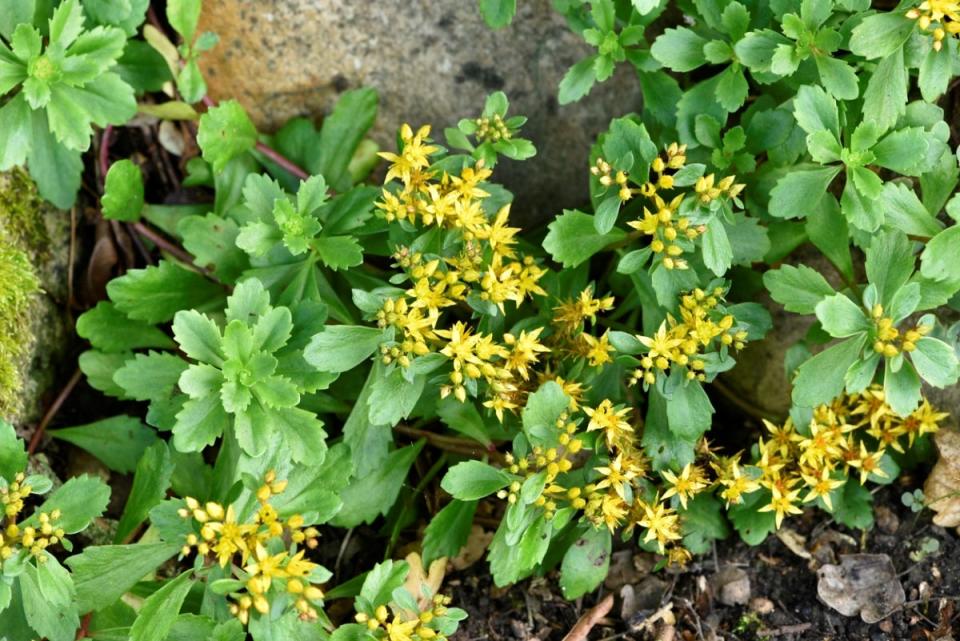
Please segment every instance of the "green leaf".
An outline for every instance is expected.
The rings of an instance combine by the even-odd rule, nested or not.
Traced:
[[[118,309],[132,319],[154,323],[169,322],[180,309],[206,309],[221,306],[225,292],[217,285],[199,274],[163,259],[158,265],[140,269],[128,270],[123,276],[113,279],[107,286],[108,294]]]
[[[884,211],[886,224],[907,234],[924,237],[935,237],[943,227],[925,207],[914,191],[906,184],[889,180],[884,186],[877,205]]]
[[[732,506],[728,511],[728,515],[735,528],[744,542],[752,546],[758,545],[765,541],[768,535],[776,529],[775,513],[771,512],[760,512],[759,509],[769,502],[771,497],[769,490],[763,489],[745,495],[742,502]]]
[[[506,472],[481,461],[471,460],[459,463],[448,470],[441,483],[441,487],[453,497],[461,501],[474,501],[492,494],[512,483],[513,477]]]
[[[873,498],[871,492],[859,483],[858,478],[851,476],[843,487],[835,489],[831,494],[831,502],[833,506],[833,515],[837,522],[848,527],[865,530],[870,528],[873,523],[872,502]]]
[[[189,43],[193,42],[200,16],[201,10],[201,0],[168,0],[166,11],[167,18],[170,24],[183,38],[185,42]]]
[[[113,375],[113,381],[131,398],[142,401],[162,400],[168,398],[177,386],[180,377],[189,364],[183,359],[173,354],[152,352],[148,354],[136,354],[133,359],[127,361]]]
[[[363,250],[357,239],[352,236],[321,236],[313,240],[313,245],[325,265],[335,271],[357,266],[363,263]]]
[[[66,563],[72,569],[76,588],[78,609],[83,613],[102,610],[119,599],[144,577],[179,552],[179,545],[175,543],[142,543],[137,545],[89,546],[80,554],[67,558]]]
[[[364,580],[355,606],[357,611],[368,612],[364,605],[369,604],[371,610],[388,603],[392,600],[392,595],[395,590],[403,586],[410,569],[407,562],[388,560],[377,564],[369,571]]]
[[[566,73],[560,83],[558,94],[558,101],[560,105],[565,105],[579,100],[589,93],[596,80],[594,65],[597,55],[585,58],[572,66]]]
[[[955,281],[960,280],[960,261],[957,256],[957,249],[960,245],[960,224],[956,224],[936,234],[926,245],[921,255],[921,272],[924,277],[937,281]]]
[[[375,382],[368,402],[370,422],[374,424],[394,426],[412,413],[422,393],[426,380],[426,375],[414,376],[412,381],[407,379],[405,370],[400,367],[394,367],[385,375],[378,378]]]
[[[864,95],[863,117],[865,121],[875,123],[879,131],[885,131],[893,127],[899,118],[905,113],[908,96],[908,85],[909,75],[904,60],[902,48],[898,48],[893,54],[885,57],[879,62],[867,85]]]
[[[700,382],[695,380],[687,380],[685,372],[680,368],[672,368],[670,377],[675,386],[672,395],[668,396],[667,411],[667,419],[669,428],[672,433],[694,443],[709,429],[714,409]]]
[[[341,95],[331,114],[324,118],[319,137],[319,145],[311,158],[308,169],[311,173],[323,175],[327,183],[333,190],[343,192],[348,190],[353,182],[349,172],[349,165],[360,143],[375,121],[378,108],[378,97],[376,91],[370,88],[361,88],[348,91]]]
[[[304,358],[311,365],[324,372],[346,372],[367,360],[379,347],[385,339],[383,330],[369,327],[341,325],[332,325],[313,337],[304,352]]]
[[[825,90],[817,86],[801,86],[794,100],[794,117],[798,125],[809,134],[813,134],[819,131],[828,131],[838,138],[840,134],[838,108],[835,100],[828,95]]]
[[[805,362],[797,368],[793,384],[792,399],[795,404],[804,407],[815,407],[821,404],[830,402],[843,391],[846,372],[859,357],[864,343],[864,337],[848,339],[829,347]]]
[[[832,287],[820,273],[805,265],[783,265],[778,269],[765,272],[763,276],[763,282],[774,300],[783,305],[787,311],[802,314],[813,314],[818,303],[826,297],[835,293]]]
[[[173,442],[176,449],[185,452],[198,452],[213,444],[220,435],[229,427],[231,422],[229,417],[224,410],[220,397],[215,395],[197,399],[191,399],[185,402],[182,407],[176,415],[176,422],[173,428],[174,437]]]
[[[680,510],[682,527],[684,536],[682,544],[694,554],[703,554],[709,550],[713,541],[727,538],[731,532],[724,514],[723,504],[713,495],[706,493],[701,493],[688,502],[687,508]]]
[[[446,426],[480,443],[485,446],[489,446],[492,442],[490,431],[483,417],[473,403],[462,403],[452,396],[448,396],[437,403],[437,414]]]
[[[622,240],[626,236],[625,231],[615,228],[605,235],[597,233],[594,222],[594,217],[576,210],[564,210],[563,214],[555,219],[548,227],[549,232],[543,242],[543,247],[554,259],[565,267],[574,267],[586,261],[593,255],[612,243]]]
[[[846,219],[841,213],[839,205],[831,194],[820,200],[819,207],[812,210],[805,223],[805,228],[810,241],[817,248],[830,260],[840,273],[848,279],[853,280],[853,265],[849,239],[849,229]]]
[[[78,363],[81,370],[87,378],[87,383],[92,387],[108,395],[123,398],[125,393],[113,380],[114,373],[124,365],[127,359],[132,355],[128,352],[122,353],[106,353],[95,350],[88,350],[80,355]]]
[[[712,217],[706,225],[706,230],[702,236],[702,244],[704,264],[716,275],[722,277],[732,265],[734,254],[722,220],[717,217]]]
[[[102,514],[106,508],[110,497],[110,488],[100,478],[83,475],[69,479],[63,486],[53,492],[25,524],[32,525],[36,524],[36,515],[41,512],[51,512],[55,509],[59,509],[62,514],[59,524],[68,535],[84,530],[92,520]]]
[[[894,359],[886,358],[884,365],[884,398],[896,414],[903,417],[907,416],[915,410],[922,399],[921,390],[921,380],[916,371],[913,364],[906,360],[902,361],[899,369],[894,369]]]
[[[568,548],[561,563],[560,587],[565,598],[569,600],[576,599],[597,588],[607,575],[609,568],[612,539],[609,529],[591,527]]]
[[[166,442],[157,442],[146,450],[137,465],[129,497],[118,525],[114,539],[115,543],[123,542],[147,517],[150,510],[164,499],[169,488],[174,466]]]
[[[206,94],[208,89],[200,68],[196,59],[189,59],[181,69],[176,79],[177,87],[184,101],[189,104],[199,103]]]
[[[432,518],[424,531],[422,545],[423,563],[427,566],[435,560],[444,557],[455,557],[468,541],[477,505],[477,501],[467,501],[453,500]]]
[[[426,442],[422,440],[391,453],[380,467],[371,474],[362,478],[354,479],[340,494],[344,507],[331,522],[336,526],[348,528],[364,523],[370,523],[379,516],[387,513],[396,501],[412,463]]]
[[[224,170],[229,161],[254,149],[257,141],[257,131],[243,107],[234,100],[229,100],[207,111],[200,119],[197,141],[202,151],[203,158],[212,165],[214,172],[219,173]]]
[[[0,478],[10,482],[19,473],[24,471],[27,463],[27,455],[24,441],[18,438],[12,425],[0,418]]]
[[[560,385],[552,381],[548,381],[540,386],[537,391],[529,395],[521,415],[524,433],[532,444],[547,447],[554,446],[557,435],[556,428],[556,422],[562,413],[569,409],[570,400]]]
[[[607,234],[615,227],[622,203],[618,193],[612,193],[601,201],[595,210],[594,223],[595,231],[599,234]]]
[[[348,416],[343,429],[344,441],[350,448],[354,473],[359,477],[365,477],[378,468],[387,457],[389,449],[393,442],[391,425],[378,425],[370,422],[369,399],[376,381],[382,376],[383,364],[378,359],[371,368],[366,381]]]
[[[240,231],[237,224],[234,220],[210,213],[204,216],[187,216],[181,219],[177,226],[177,231],[183,239],[184,248],[194,256],[194,264],[211,269],[222,282],[236,282],[244,271],[249,268],[249,261],[243,250],[238,246],[237,241]]]
[[[925,101],[933,103],[947,90],[950,81],[953,76],[953,63],[956,56],[956,48],[951,39],[947,39],[944,46],[938,51],[932,47],[928,48],[919,68],[918,83],[922,96]]]
[[[926,336],[917,341],[915,350],[910,353],[910,358],[920,377],[929,384],[939,388],[946,388],[956,383],[960,374],[957,356],[955,351],[951,346],[940,340],[932,337]]]
[[[479,8],[484,20],[491,29],[498,29],[506,26],[511,23],[516,12],[516,0],[479,0]]]
[[[76,329],[78,334],[89,341],[94,348],[107,352],[124,352],[136,349],[149,348],[172,348],[175,344],[166,334],[156,327],[145,322],[131,319],[119,311],[114,304],[107,301],[101,301],[97,306],[81,315],[77,320]]]
[[[45,562],[36,566],[28,564],[24,573],[20,575],[20,588],[22,592],[22,606],[28,622],[35,631],[50,641],[72,641],[79,626],[79,616],[72,604],[74,590],[69,573],[51,556],[45,556]]]
[[[142,424],[138,418],[121,415],[80,426],[48,431],[53,438],[68,442],[89,452],[105,464],[109,469],[122,473],[132,473],[144,451],[157,440],[156,432]]]
[[[36,183],[41,196],[61,209],[69,209],[75,202],[76,194],[80,187],[83,163],[80,151],[69,149],[58,141],[51,132],[45,111],[32,111],[30,120],[31,126],[30,133],[31,143],[27,153],[27,162],[31,176]],[[17,104],[16,97],[10,104]],[[22,106],[26,109],[25,101]]]
[[[718,76],[716,88],[716,97],[719,104],[729,112],[737,111],[744,103],[749,93],[749,86],[742,68],[736,65],[731,65]]]
[[[654,58],[664,66],[676,72],[690,72],[707,62],[704,52],[704,45],[708,42],[689,28],[683,27],[669,28],[655,40],[650,51]]]
[[[855,71],[847,62],[828,54],[814,56],[816,64],[823,86],[829,91],[831,95],[841,100],[855,100],[859,94],[859,88]]]
[[[869,282],[877,287],[880,304],[888,306],[894,295],[909,279],[914,270],[915,259],[913,254],[911,241],[902,233],[895,231],[889,231],[875,236],[872,243],[866,251],[866,273]]]
[[[884,58],[892,54],[903,45],[914,31],[915,21],[905,17],[903,13],[895,12],[883,12],[867,17],[853,29],[850,40],[850,50],[854,53],[869,59]]]
[[[139,219],[144,203],[144,188],[142,175],[139,167],[128,159],[123,159],[112,164],[106,176],[104,191],[101,201],[103,216],[108,219],[130,222],[135,222]]]
[[[130,629],[130,641],[164,641],[177,618],[184,601],[193,584],[191,572],[185,572],[174,579],[168,582],[144,601],[136,620]]]
[[[911,127],[895,131],[884,138],[872,148],[876,164],[899,173],[907,175],[918,175],[926,160],[927,152],[929,145],[928,136],[922,127]]]
[[[809,212],[816,208],[826,192],[829,185],[841,170],[840,166],[815,169],[795,170],[781,178],[771,192],[771,196],[769,204],[769,213],[773,216],[780,218],[799,218],[807,216]]]
[[[871,322],[864,313],[863,309],[844,295],[838,293],[825,298],[816,305],[815,311],[817,317],[825,331],[834,337],[843,338],[867,331],[871,326]]]

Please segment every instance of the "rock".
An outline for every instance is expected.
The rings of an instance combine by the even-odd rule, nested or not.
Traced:
[[[880,505],[875,508],[875,517],[878,528],[883,532],[891,535],[896,533],[900,525],[899,517],[887,506]]]
[[[906,597],[895,568],[889,556],[884,554],[853,554],[840,556],[840,565],[824,565],[818,572],[818,595],[825,604],[846,616],[854,616],[859,613],[863,621],[869,624],[877,623],[902,607]]]
[[[636,77],[625,68],[578,103],[559,107],[556,98],[560,80],[571,65],[593,52],[566,24],[549,0],[526,0],[520,3],[512,25],[494,32],[485,25],[475,3],[384,1],[372,5],[351,0],[207,0],[200,28],[218,33],[221,42],[201,59],[213,98],[236,98],[246,107],[259,127],[271,131],[293,116],[321,116],[330,110],[340,92],[369,85],[380,93],[380,112],[372,135],[382,148],[394,150],[396,129],[402,124],[432,124],[436,136],[463,117],[474,117],[481,111],[486,94],[502,89],[511,101],[511,113],[530,117],[521,134],[537,145],[538,157],[522,163],[503,161],[495,176],[518,196],[514,215],[528,225],[559,213],[562,208],[581,205],[587,193],[589,148],[597,133],[606,129],[611,117],[639,109],[640,93]]]
[[[0,174],[0,290],[0,417],[17,426],[37,421],[43,411],[45,394],[53,384],[63,361],[70,335],[65,311],[69,265],[70,216],[41,200],[25,171],[16,169]],[[41,291],[35,291],[31,285],[38,285]]]
[[[764,615],[772,613],[774,611],[775,607],[773,603],[770,599],[763,597],[755,597],[750,600],[749,605],[750,610],[759,615]]]
[[[933,522],[940,527],[960,527],[960,431],[952,429],[941,429],[934,438],[939,454],[939,459],[926,480],[924,487],[925,504],[934,512]]]
[[[721,567],[712,580],[713,589],[718,599],[722,604],[730,606],[735,605],[743,605],[749,602],[751,594],[751,584],[748,574],[743,569],[728,565]]]

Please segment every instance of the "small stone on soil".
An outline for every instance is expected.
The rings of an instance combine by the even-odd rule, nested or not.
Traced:
[[[884,554],[854,554],[840,556],[840,565],[824,565],[818,573],[819,577],[817,589],[819,598],[830,607],[846,616],[855,616],[858,612],[865,623],[876,623],[901,608],[905,600],[904,590],[898,579],[896,570],[889,556]]]
[[[750,600],[751,588],[749,576],[743,569],[728,565],[721,568],[712,580],[713,587],[719,601],[726,605],[744,605]]]

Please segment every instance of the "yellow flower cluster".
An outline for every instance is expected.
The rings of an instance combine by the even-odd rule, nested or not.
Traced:
[[[382,605],[377,608],[372,617],[364,613],[356,613],[355,620],[361,624],[365,624],[371,632],[382,631],[382,638],[388,641],[445,641],[446,637],[435,629],[430,626],[432,620],[447,615],[447,606],[451,601],[451,597],[437,594],[433,598],[429,608],[417,613],[413,613],[401,610],[394,613],[391,620],[390,612],[386,606]]]
[[[619,199],[625,204],[638,194],[646,198],[649,206],[644,206],[642,218],[627,223],[642,236],[650,236],[650,249],[657,255],[662,255],[662,263],[666,269],[687,269],[689,263],[681,256],[692,249],[691,242],[704,232],[704,226],[693,225],[688,217],[677,214],[687,194],[683,193],[665,196],[664,192],[675,191],[675,173],[686,166],[686,146],[672,143],[651,163],[652,177],[639,188],[631,188],[628,183],[629,175],[624,171],[614,172],[610,164],[601,157],[590,170],[604,188],[616,187]],[[699,204],[706,205],[721,197],[733,199],[744,189],[744,185],[735,183],[735,176],[728,176],[717,181],[714,174],[700,177],[695,183],[693,191]]]
[[[941,50],[944,38],[948,35],[955,36],[960,32],[960,2],[953,0],[923,0],[918,6],[907,11],[906,16],[911,19],[916,20],[921,30],[931,32],[933,39],[933,48],[937,51]]]
[[[257,490],[259,508],[249,523],[239,523],[233,506],[226,507],[214,502],[201,503],[190,497],[185,498],[186,507],[179,510],[180,517],[194,520],[198,532],[187,535],[181,552],[184,557],[195,550],[201,557],[213,556],[221,568],[231,567],[244,589],[231,595],[234,601],[230,606],[231,611],[245,626],[249,621],[251,608],[264,615],[270,611],[272,596],[279,592],[289,595],[302,620],[317,620],[318,614],[314,605],[323,601],[323,591],[311,582],[310,577],[320,566],[304,558],[306,550],[298,547],[316,548],[319,532],[313,527],[304,528],[304,518],[298,514],[282,520],[269,500],[285,490],[287,483],[276,479],[275,472],[266,473],[264,485]],[[285,541],[293,544],[288,548]]]
[[[902,352],[913,352],[916,348],[916,341],[932,331],[932,325],[918,325],[911,329],[901,333],[895,326],[892,318],[884,315],[884,309],[880,304],[876,304],[870,312],[875,323],[877,339],[872,346],[875,352],[889,358],[895,357]]]
[[[896,415],[885,401],[882,387],[874,386],[859,394],[844,394],[831,404],[818,407],[806,433],[800,433],[789,418],[782,426],[764,421],[768,434],[758,442],[759,459],[754,464],[760,471],[757,484],[771,491],[771,501],[760,510],[775,513],[778,529],[786,515],[801,513],[800,504],[822,499],[827,508],[832,509],[830,493],[845,484],[849,475],[853,475],[864,485],[871,476],[886,478],[887,474],[881,463],[888,447],[902,453],[904,438],[910,446],[918,436],[936,432],[947,413],[938,412],[925,400],[920,407],[907,417],[902,418]]]
[[[3,507],[2,520],[6,521],[5,527],[0,532],[0,560],[6,560],[18,553],[20,549],[25,549],[41,563],[45,562],[47,558],[44,553],[47,548],[64,540],[65,531],[56,524],[62,517],[59,509],[53,510],[49,513],[43,512],[37,514],[38,526],[24,526],[18,521],[25,506],[25,499],[31,495],[33,487],[25,483],[25,474],[19,473],[7,487],[0,488],[0,503]]]
[[[586,322],[596,323],[598,314],[612,309],[615,301],[613,296],[595,298],[592,287],[587,287],[574,299],[563,301],[555,307],[552,322],[555,332],[550,346],[559,359],[564,356],[585,358],[592,367],[597,367],[611,362],[614,349],[609,342],[609,331],[597,337],[585,332]]]
[[[510,129],[499,114],[494,114],[494,117],[480,117],[475,120],[477,129],[475,133],[478,140],[482,142],[486,141],[495,142],[502,140],[509,140],[512,136]]]
[[[530,380],[532,368],[549,349],[539,341],[540,329],[504,335],[501,342],[467,323],[442,317],[449,308],[467,309],[474,300],[494,306],[504,315],[506,302],[520,305],[524,300],[546,293],[537,282],[547,272],[529,256],[520,256],[515,247],[518,228],[509,227],[509,204],[500,209],[491,221],[483,211],[483,200],[490,195],[479,186],[492,174],[480,161],[472,168],[463,168],[459,177],[431,170],[431,157],[440,150],[429,141],[430,127],[424,126],[415,133],[407,124],[401,130],[402,148],[399,154],[381,153],[391,163],[385,181],[400,180],[399,191],[385,187],[378,205],[387,221],[404,221],[410,224],[435,225],[456,236],[444,244],[450,255],[427,255],[401,247],[393,254],[397,265],[405,271],[411,286],[400,296],[387,299],[377,314],[379,327],[397,329],[396,339],[381,346],[382,361],[408,367],[415,357],[439,352],[453,363],[448,385],[441,387],[442,397],[452,394],[463,403],[469,395],[477,395],[476,382],[486,382],[486,404],[502,420],[504,411],[516,409],[522,382]]]
[[[658,374],[668,374],[668,370],[674,365],[686,367],[688,379],[705,380],[705,361],[700,357],[709,350],[722,345],[742,349],[748,332],[736,328],[734,316],[727,314],[720,315],[716,310],[724,294],[724,290],[718,287],[709,294],[698,288],[681,296],[680,320],[669,314],[653,337],[641,336],[636,337],[648,350],[641,358],[640,366],[632,374],[631,385],[641,382],[645,385],[654,385]]]

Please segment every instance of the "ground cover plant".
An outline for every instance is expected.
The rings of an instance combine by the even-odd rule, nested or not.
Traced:
[[[960,298],[958,158],[950,124],[940,104],[957,67],[960,7],[950,1],[875,3],[859,0],[559,0],[553,5],[596,52],[573,65],[556,91],[560,104],[585,99],[620,66],[631,67],[643,91],[643,108],[616,110],[583,169],[584,207],[557,212],[544,231],[515,226],[512,194],[493,179],[495,168],[539,160],[504,92],[494,92],[458,125],[439,132],[428,123],[397,123],[396,147],[379,151],[367,136],[378,113],[373,89],[346,90],[319,125],[297,117],[272,134],[259,132],[238,101],[209,99],[198,61],[218,37],[199,32],[200,0],[0,2],[0,168],[29,173],[42,197],[63,208],[86,199],[104,221],[136,238],[141,263],[117,276],[76,322],[82,375],[118,412],[87,424],[46,431],[132,479],[108,532],[93,533],[115,490],[91,474],[56,482],[30,462],[44,431],[28,447],[11,425],[0,421],[0,639],[32,638],[429,640],[453,635],[466,615],[435,580],[432,563],[460,554],[479,515],[496,525],[484,559],[498,587],[558,570],[562,596],[577,600],[604,582],[614,546],[633,546],[656,555],[656,571],[687,564],[731,536],[756,546],[809,507],[854,530],[872,527],[874,491],[935,456],[932,437],[951,417],[925,395],[957,384]],[[810,317],[810,330],[785,353],[793,407],[756,434],[717,416],[708,390],[720,375],[734,376],[740,352],[775,329],[763,292],[790,314]],[[110,144],[137,113],[186,127],[198,151],[182,165],[193,203],[153,203],[140,166]],[[320,562],[324,540],[338,545],[363,525],[376,527],[380,554],[351,578]],[[0,327],[14,323],[37,285],[28,262],[0,251],[0,273],[14,274],[0,300]],[[478,9],[493,29],[514,20],[516,1],[481,0]],[[917,509],[946,498],[908,495]],[[416,552],[400,561],[402,542],[414,539]],[[80,192],[85,170],[97,187]],[[442,503],[424,499],[438,485]]]

